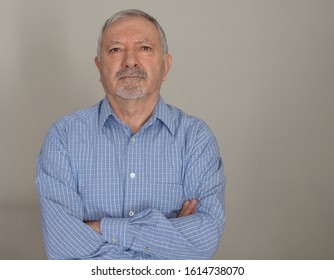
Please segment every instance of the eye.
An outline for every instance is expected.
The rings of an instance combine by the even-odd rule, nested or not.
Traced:
[[[108,49],[110,50],[107,52],[112,53],[116,53],[120,51],[120,48],[115,47],[115,48]]]
[[[144,46],[143,45],[142,50],[146,52],[151,51],[151,48],[148,46]]]

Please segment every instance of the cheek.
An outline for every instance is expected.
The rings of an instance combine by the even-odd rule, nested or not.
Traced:
[[[162,80],[165,71],[163,70],[165,69],[161,62],[160,61],[156,61],[155,63],[150,65],[151,67],[150,66],[147,70],[147,72],[151,77],[153,79],[156,81],[158,80]]]
[[[106,67],[101,69],[100,70],[100,81],[102,84],[105,90],[106,90],[109,92],[113,90],[114,87],[115,89],[115,78],[114,80],[115,75],[110,68]]]
[[[116,61],[108,59],[102,59],[100,66],[100,70],[101,76],[104,76],[110,78],[110,77],[114,77],[117,71],[118,68],[119,70],[119,63]]]
[[[115,74],[116,72],[111,68],[107,66],[101,69],[100,74],[102,79],[108,82],[112,82],[114,80]]]
[[[158,67],[155,71],[155,80],[158,82],[162,82],[164,80],[165,72],[163,67]]]

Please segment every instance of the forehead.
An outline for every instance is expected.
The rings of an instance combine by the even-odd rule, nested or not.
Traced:
[[[127,17],[118,19],[114,22],[110,24],[103,34],[102,41],[115,41],[120,42],[128,40],[146,40],[154,42],[156,41],[160,41],[160,34],[156,26],[146,18],[138,16]]]

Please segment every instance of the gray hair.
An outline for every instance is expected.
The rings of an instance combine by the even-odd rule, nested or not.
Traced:
[[[123,18],[130,17],[144,17],[155,25],[159,32],[160,36],[161,45],[163,49],[163,53],[165,56],[168,52],[168,46],[166,36],[164,31],[156,19],[148,14],[140,10],[134,9],[128,9],[130,10],[125,10],[118,12],[108,19],[105,23],[102,28],[98,39],[97,54],[98,58],[100,58],[101,44],[102,37],[106,29],[113,23]]]

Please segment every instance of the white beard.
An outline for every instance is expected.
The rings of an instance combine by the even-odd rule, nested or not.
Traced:
[[[121,90],[117,90],[116,93],[116,95],[124,99],[139,99],[145,96],[146,96],[146,92],[139,91],[137,92],[130,92]]]
[[[148,94],[147,93],[146,90],[142,87],[138,85],[138,82],[140,82],[136,79],[131,79],[127,81],[123,81],[123,83],[117,87],[115,92],[117,96],[118,96],[124,99],[139,99],[143,97]]]

